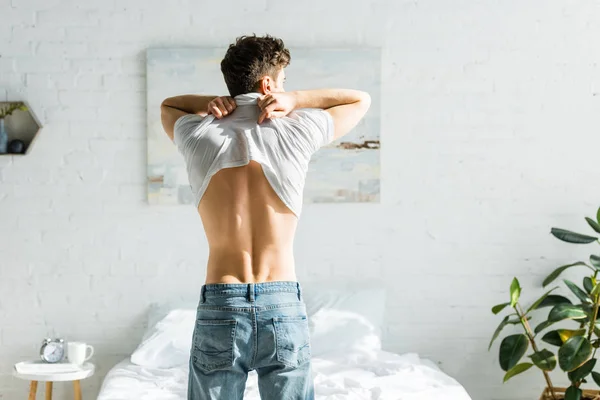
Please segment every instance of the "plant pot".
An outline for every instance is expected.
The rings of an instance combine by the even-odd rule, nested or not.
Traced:
[[[596,390],[583,390],[583,396],[580,400],[600,400],[600,391]],[[559,388],[555,387],[554,390],[557,400],[563,400],[564,398],[565,392],[567,388]],[[546,387],[539,400],[553,400],[549,389]]]

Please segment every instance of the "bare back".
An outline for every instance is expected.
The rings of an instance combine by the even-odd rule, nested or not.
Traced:
[[[261,165],[253,161],[245,166],[223,169],[213,177],[198,208],[205,229],[210,251],[207,269],[206,283],[242,283],[276,281],[292,281],[296,280],[293,252],[293,242],[298,219],[282,202],[272,188],[264,175]]]

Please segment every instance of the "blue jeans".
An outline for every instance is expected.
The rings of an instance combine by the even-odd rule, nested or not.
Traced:
[[[299,282],[284,281],[251,284],[210,284],[202,286],[193,338],[189,367],[188,400],[206,400],[211,399],[234,400],[243,399],[248,372],[256,369],[261,400],[314,400],[314,390],[310,360],[310,344],[308,320]]]

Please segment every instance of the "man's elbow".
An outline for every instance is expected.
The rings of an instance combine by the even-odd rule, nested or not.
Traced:
[[[170,103],[171,98],[167,98],[163,100],[160,106],[161,110],[162,111],[163,111],[167,108],[172,107],[171,102]]]
[[[362,93],[361,91],[361,96],[360,102],[364,104],[364,105],[367,109],[370,107],[371,103],[371,97],[369,93],[363,91]]]
[[[360,99],[358,102],[359,107],[362,112],[362,115],[366,114],[369,109],[371,105],[371,97],[369,93],[365,92],[360,92]]]
[[[169,106],[167,105],[163,102],[160,107],[160,113],[161,121],[164,127],[165,122],[168,118],[169,112]]]

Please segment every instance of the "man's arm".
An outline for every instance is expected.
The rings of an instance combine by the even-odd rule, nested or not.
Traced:
[[[230,112],[234,110],[236,106],[235,101],[227,96],[222,97],[216,96],[190,95],[182,95],[165,99],[161,105],[161,120],[164,130],[172,141],[175,122],[181,117],[187,114],[194,114],[204,116],[208,114],[212,114],[219,118],[226,116]]]
[[[259,124],[265,118],[279,117],[287,114],[294,109],[301,108],[319,108],[323,109],[331,115],[334,122],[334,140],[343,136],[353,129],[364,116],[370,107],[371,99],[368,93],[361,91],[349,89],[319,89],[281,93],[275,93],[264,97],[259,103],[259,105],[263,111],[259,119]]]
[[[345,135],[355,127],[364,116],[370,107],[371,99],[368,93],[361,91],[349,89],[324,89],[320,90],[313,90],[292,92],[296,96],[297,108],[322,108],[332,116],[334,123],[334,136],[333,141]]]

